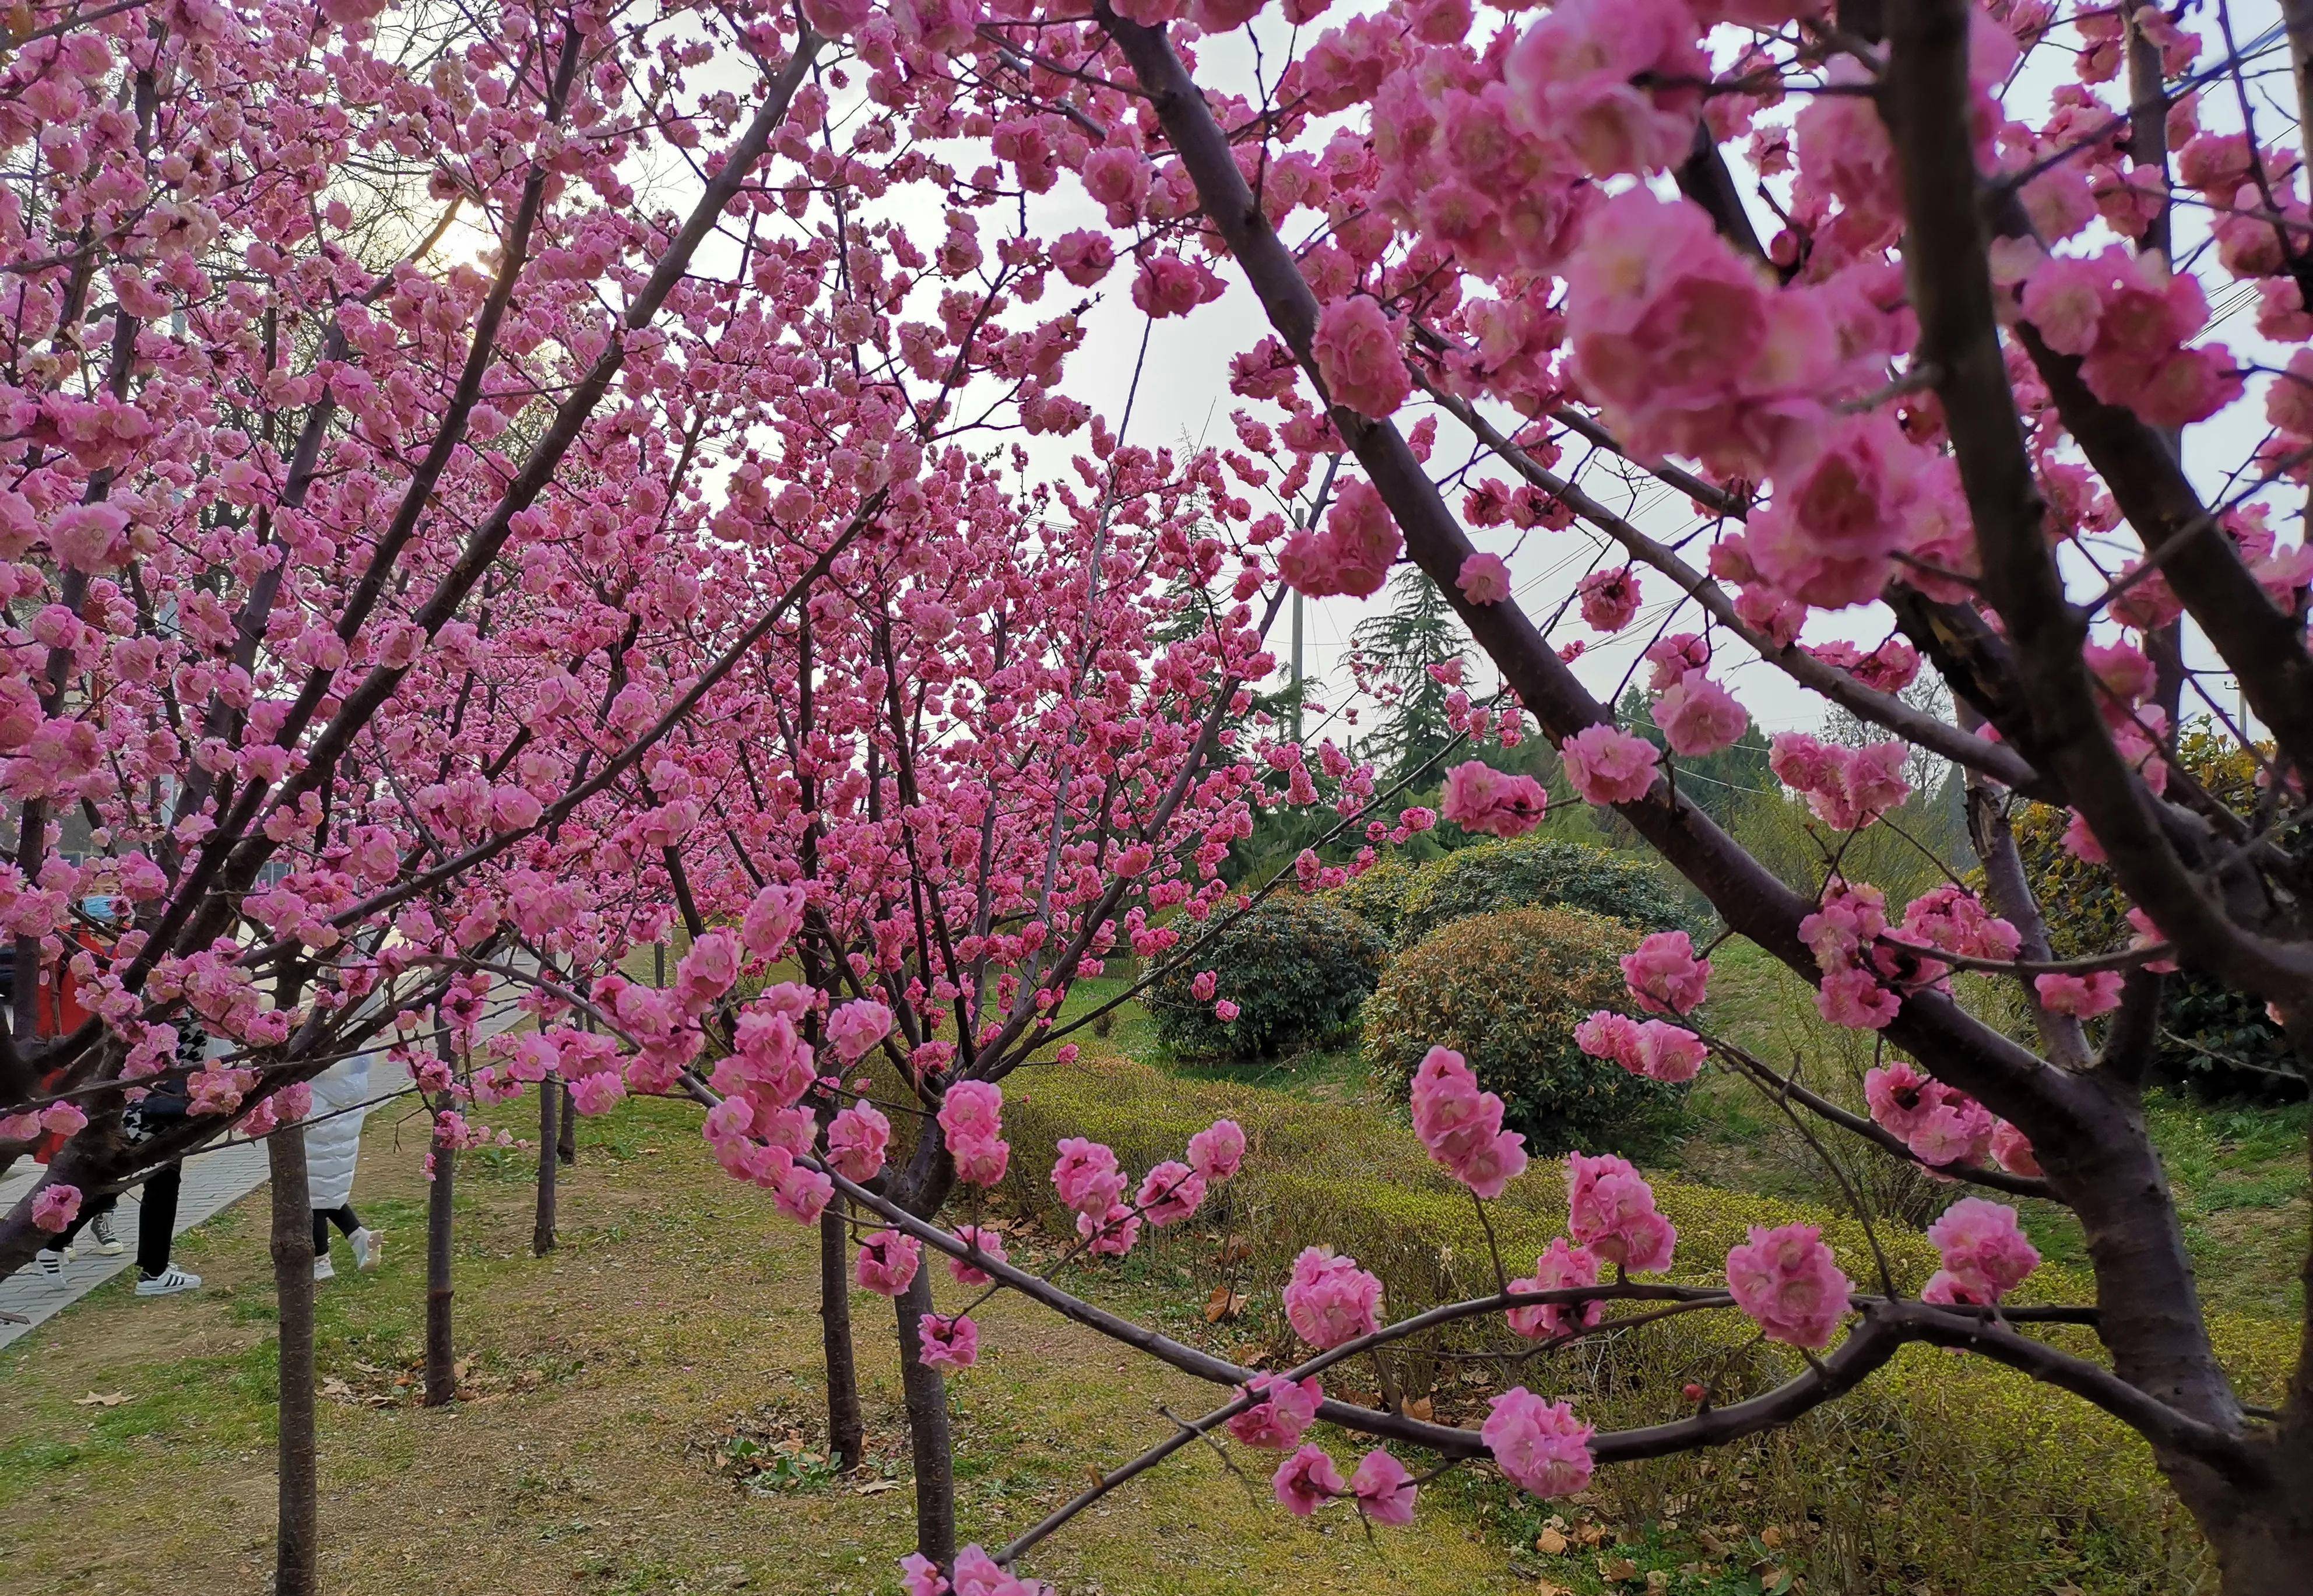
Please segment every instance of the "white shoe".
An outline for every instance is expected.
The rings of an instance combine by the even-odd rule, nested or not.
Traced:
[[[314,1258],[313,1270],[313,1277],[317,1282],[334,1279],[336,1275],[333,1262],[326,1253]]]
[[[76,1259],[77,1254],[77,1244],[67,1243],[60,1250],[59,1255],[63,1262],[69,1263]]]
[[[33,1264],[35,1277],[44,1284],[53,1288],[61,1288],[64,1283],[64,1273],[65,1255],[56,1249],[43,1248],[37,1251]]]
[[[360,1227],[354,1230],[347,1239],[355,1256],[356,1269],[368,1270],[376,1267],[382,1258],[383,1239],[375,1232],[366,1227]]]
[[[119,1257],[123,1251],[123,1245],[115,1232],[113,1222],[113,1211],[108,1210],[93,1216],[86,1230],[93,1238],[95,1252],[101,1257]]]
[[[148,1278],[140,1277],[135,1288],[136,1294],[141,1297],[159,1296],[199,1289],[202,1283],[201,1277],[189,1272],[171,1263],[160,1275]]]

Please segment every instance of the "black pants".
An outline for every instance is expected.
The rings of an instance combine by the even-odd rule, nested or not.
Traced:
[[[332,1210],[315,1209],[312,1213],[313,1239],[313,1253],[317,1258],[326,1256],[330,1248],[329,1229],[333,1222],[339,1230],[349,1236],[360,1227],[360,1220],[348,1203]]]
[[[156,1277],[169,1267],[181,1185],[181,1164],[172,1163],[149,1176],[143,1187],[136,1257],[140,1274],[145,1278]]]

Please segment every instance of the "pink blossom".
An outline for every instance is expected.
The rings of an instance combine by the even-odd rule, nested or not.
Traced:
[[[1495,1198],[1527,1163],[1523,1135],[1502,1131],[1503,1101],[1496,1093],[1482,1092],[1461,1053],[1434,1045],[1418,1066],[1411,1087],[1410,1104],[1414,1128],[1434,1161],[1446,1168],[1482,1199]]]
[[[848,1063],[861,1058],[890,1033],[894,1020],[890,1010],[879,1001],[861,999],[841,1005],[828,1017],[824,1032],[826,1045],[837,1058]]]
[[[1213,1010],[1215,1018],[1223,1024],[1233,1023],[1241,1014],[1241,1007],[1234,1000],[1223,999],[1215,1003]]]
[[[1167,1160],[1150,1168],[1135,1195],[1135,1203],[1149,1223],[1161,1228],[1192,1216],[1206,1195],[1206,1181],[1185,1163]]]
[[[920,1359],[928,1366],[948,1373],[970,1368],[978,1361],[979,1335],[973,1320],[968,1316],[946,1317],[927,1313],[918,1318]]]
[[[914,1238],[889,1228],[866,1239],[859,1246],[855,1266],[855,1278],[861,1288],[895,1299],[906,1290],[915,1275],[920,1261],[921,1243]]]
[[[1213,1185],[1229,1180],[1239,1170],[1245,1151],[1245,1138],[1243,1130],[1234,1120],[1221,1119],[1191,1137],[1187,1150],[1189,1165]]]
[[[48,1106],[39,1114],[39,1124],[42,1130],[54,1136],[68,1137],[76,1133],[88,1124],[88,1115],[76,1103],[58,1102]]]
[[[1587,1249],[1570,1246],[1564,1238],[1555,1238],[1537,1258],[1534,1275],[1508,1283],[1513,1292],[1541,1292],[1597,1284],[1600,1275],[1600,1259]],[[1541,1339],[1570,1333],[1578,1324],[1585,1329],[1596,1325],[1604,1314],[1604,1302],[1589,1301],[1576,1309],[1550,1303],[1509,1309],[1506,1320],[1513,1333],[1529,1339]]]
[[[1097,1219],[1088,1212],[1077,1214],[1077,1231],[1095,1256],[1123,1257],[1135,1247],[1143,1221],[1140,1213],[1121,1202],[1112,1204]]]
[[[1010,1574],[978,1545],[968,1545],[956,1556],[954,1596],[1054,1596],[1050,1586],[1041,1582],[1028,1580]]]
[[[1748,1241],[1731,1249],[1726,1264],[1729,1288],[1742,1311],[1754,1319],[1768,1338],[1814,1351],[1826,1345],[1847,1310],[1852,1284],[1838,1269],[1831,1248],[1821,1240],[1818,1227],[1795,1223],[1775,1228],[1750,1226]]]
[[[1115,1153],[1105,1145],[1073,1136],[1058,1142],[1059,1157],[1051,1176],[1063,1205],[1081,1215],[1104,1215],[1117,1201],[1126,1186],[1126,1178],[1119,1168]]]
[[[1470,603],[1481,605],[1491,605],[1508,599],[1512,590],[1509,573],[1506,563],[1499,555],[1481,552],[1471,554],[1464,559],[1456,579],[1456,586]]]
[[[1349,1479],[1349,1491],[1356,1499],[1359,1512],[1373,1521],[1394,1526],[1410,1525],[1415,1514],[1417,1488],[1412,1476],[1392,1454],[1377,1448],[1366,1453]]]
[[[1904,742],[1891,740],[1856,749],[1825,744],[1805,733],[1782,733],[1771,739],[1770,767],[1782,782],[1804,793],[1816,817],[1837,831],[1853,831],[1867,825],[1881,815],[1901,807],[1912,790],[1903,769],[1909,752]]]
[[[1653,718],[1673,753],[1683,757],[1702,757],[1734,745],[1749,727],[1749,716],[1730,692],[1698,670],[1691,670],[1660,692],[1652,708]]]
[[[1449,770],[1443,786],[1443,811],[1446,818],[1468,831],[1508,838],[1524,834],[1541,823],[1547,807],[1547,793],[1533,777],[1499,772],[1477,760],[1471,760]]]
[[[2040,1263],[2040,1255],[2022,1232],[2015,1208],[1978,1197],[1957,1200],[1928,1228],[1927,1238],[1940,1252],[1944,1271],[1969,1292],[1969,1301],[1987,1304],[1998,1301],[2032,1273]]]
[[[1993,1160],[2001,1168],[2012,1174],[2032,1177],[2041,1177],[2044,1172],[2036,1157],[2030,1141],[2018,1127],[2003,1120],[1997,1123],[1993,1131],[1990,1151]]]
[[[832,1118],[827,1135],[829,1162],[837,1172],[857,1184],[871,1179],[883,1167],[893,1128],[887,1117],[871,1105],[863,1103],[846,1107]]]
[[[1400,347],[1400,331],[1377,301],[1362,294],[1332,301],[1323,307],[1310,348],[1332,401],[1372,419],[1384,419],[1402,407],[1412,386]]]
[[[1264,1450],[1283,1451],[1294,1446],[1315,1417],[1324,1399],[1323,1386],[1315,1375],[1294,1383],[1275,1373],[1256,1373],[1240,1391],[1261,1398],[1225,1423],[1230,1435],[1243,1444]]]
[[[579,1114],[591,1116],[608,1111],[626,1095],[625,1081],[615,1071],[604,1071],[572,1078],[567,1081],[573,1105]]]
[[[1526,31],[1511,52],[1506,73],[1519,119],[1550,143],[1562,146],[1583,171],[1597,176],[1652,172],[1685,159],[1703,84],[1711,76],[1709,62],[1697,47],[1701,28],[1679,0],[1565,0]]]
[[[1586,622],[1597,630],[1610,633],[1621,630],[1634,615],[1640,603],[1640,582],[1632,567],[1626,565],[1590,573],[1579,581],[1580,612]]]
[[[994,1262],[1007,1262],[1008,1258],[1001,1234],[982,1226],[966,1224],[957,1227],[954,1232],[955,1238]],[[948,1264],[950,1274],[960,1284],[975,1287],[989,1284],[994,1276],[961,1257],[951,1256]]]
[[[1670,1085],[1693,1080],[1708,1054],[1708,1045],[1696,1034],[1662,1019],[1649,1019],[1637,1027],[1630,1058],[1619,1061],[1634,1074]]]
[[[34,1196],[31,1220],[37,1230],[52,1234],[60,1234],[71,1226],[82,1205],[83,1194],[75,1185],[52,1182],[40,1187]]]
[[[1653,784],[1660,753],[1652,743],[1610,725],[1594,725],[1564,740],[1560,751],[1570,780],[1585,801],[1600,805],[1631,803],[1642,799]]]
[[[802,886],[774,884],[762,887],[752,899],[741,922],[741,940],[750,955],[761,959],[777,959],[802,921],[806,895]]]
[[[2034,988],[2043,1006],[2054,1013],[2088,1020],[2111,1011],[2120,1004],[2124,978],[2120,971],[2104,970],[2082,975],[2067,974],[2042,974],[2035,978]]]
[[[1707,666],[1711,656],[1709,641],[1699,634],[1684,632],[1659,637],[1649,646],[1643,657],[1653,666],[1649,686],[1658,693],[1688,675]]]
[[[1200,263],[1175,255],[1159,255],[1145,258],[1130,294],[1134,305],[1153,319],[1183,316],[1221,295],[1224,287],[1219,278]]]
[[[1901,994],[1881,984],[1869,969],[1847,966],[1826,973],[1817,986],[1816,1001],[1819,1011],[1827,1021],[1846,1028],[1880,1030],[1893,1021],[1902,1006]]]
[[[994,1083],[967,1080],[949,1085],[937,1117],[950,1154],[956,1166],[959,1181],[990,1188],[1001,1180],[1008,1162],[1009,1145],[1001,1138],[1002,1090]]]
[[[1612,1154],[1590,1156],[1578,1152],[1568,1155],[1566,1174],[1570,1206],[1569,1230],[1573,1239],[1604,1261],[1631,1272],[1657,1273],[1670,1267],[1676,1239],[1675,1228],[1657,1211],[1651,1186],[1627,1160]]]
[[[2220,345],[2185,347],[2208,322],[2208,302],[2196,278],[2189,272],[2171,272],[2159,254],[2114,247],[2091,259],[2051,257],[2026,282],[2022,312],[2053,349],[2081,357],[2080,378],[2099,401],[2130,408],[2150,426],[2177,428],[2206,419],[2240,396],[2244,384],[2229,349]]]
[[[1273,1479],[1273,1492],[1279,1503],[1297,1517],[1308,1517],[1331,1499],[1346,1494],[1347,1487],[1331,1458],[1322,1448],[1313,1444],[1304,1444],[1278,1468]]]
[[[1684,930],[1653,933],[1643,939],[1637,949],[1619,960],[1628,988],[1640,1008],[1661,1014],[1686,1014],[1704,1001],[1711,972],[1710,959],[1696,957],[1689,934]]]
[[[1587,1055],[1611,1061],[1636,1072],[1637,1022],[1623,1015],[1604,1010],[1596,1011],[1576,1026],[1575,1037],[1579,1047]]]
[[[1283,1298],[1288,1319],[1293,1329],[1312,1345],[1324,1351],[1375,1331],[1382,1296],[1381,1282],[1358,1267],[1354,1259],[1324,1248],[1309,1248],[1297,1256]]]
[[[1294,588],[1312,597],[1339,595],[1365,597],[1379,590],[1403,548],[1403,536],[1377,492],[1361,479],[1341,485],[1321,532],[1306,528],[1293,534],[1279,559],[1279,571]]]
[[[1548,1403],[1521,1386],[1494,1398],[1480,1434],[1505,1477],[1520,1488],[1540,1497],[1573,1495],[1587,1487],[1595,1465],[1588,1447],[1595,1428],[1579,1420],[1567,1402]]]

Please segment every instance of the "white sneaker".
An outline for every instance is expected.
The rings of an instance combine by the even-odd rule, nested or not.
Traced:
[[[101,1257],[118,1257],[123,1252],[123,1245],[116,1234],[113,1222],[113,1211],[108,1210],[93,1216],[86,1230],[94,1239],[94,1250]]]
[[[353,1251],[357,1270],[368,1270],[376,1267],[382,1258],[383,1239],[375,1232],[366,1227],[359,1227],[347,1238]]]
[[[60,1250],[59,1256],[64,1262],[68,1263],[75,1261],[77,1256],[77,1248],[76,1244],[67,1243]]]
[[[315,1257],[313,1267],[313,1277],[317,1282],[335,1279],[336,1273],[332,1260],[327,1253]]]
[[[160,1275],[149,1278],[140,1277],[135,1288],[136,1294],[141,1297],[159,1296],[199,1289],[202,1283],[201,1277],[189,1272],[171,1263]]]
[[[65,1255],[56,1249],[43,1248],[37,1252],[33,1263],[34,1275],[40,1283],[52,1288],[61,1288],[64,1283],[64,1271]]]

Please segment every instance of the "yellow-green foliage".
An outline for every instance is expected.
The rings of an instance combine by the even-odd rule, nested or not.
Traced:
[[[1364,1010],[1364,1051],[1376,1079],[1402,1098],[1428,1049],[1443,1045],[1464,1054],[1482,1087],[1502,1096],[1508,1124],[1528,1136],[1530,1151],[1638,1151],[1665,1135],[1682,1089],[1649,1080],[1580,1052],[1575,1028],[1590,1012],[1627,1001],[1617,958],[1637,946],[1640,934],[1623,921],[1573,908],[1536,908],[1471,915],[1445,924],[1393,961]]]
[[[2077,1399],[1975,1358],[1913,1347],[1856,1393],[1785,1430],[1719,1452],[1625,1465],[1601,1472],[1596,1490],[1606,1512],[1631,1518],[1811,1526],[1803,1559],[1818,1589],[1841,1592],[2043,1593],[2069,1584],[2095,1596],[2175,1596],[2207,1576],[2202,1546],[2133,1433]],[[1066,1221],[1047,1177],[1054,1141],[1072,1133],[1106,1141],[1133,1169],[1181,1153],[1190,1134],[1226,1114],[1246,1129],[1249,1154],[1216,1218],[1252,1248],[1242,1275],[1255,1324],[1283,1339],[1276,1293],[1299,1248],[1324,1243],[1353,1256],[1382,1279],[1391,1318],[1490,1289],[1494,1276],[1484,1235],[1468,1196],[1429,1164],[1407,1126],[1359,1107],[1314,1102],[1233,1083],[1189,1081],[1113,1056],[1007,1081],[1006,1119],[1016,1150],[1005,1195],[1057,1226]],[[1707,1377],[1723,1401],[1790,1377],[1798,1366],[1733,1314],[1693,1314],[1627,1333],[1547,1363],[1521,1363],[1510,1378],[1576,1401],[1602,1430],[1660,1421],[1681,1412],[1680,1384]],[[1868,1288],[1878,1281],[1872,1250],[1861,1224],[1811,1206],[1657,1178],[1658,1204],[1679,1229],[1677,1280],[1717,1284],[1727,1252],[1753,1224],[1818,1223],[1851,1276]],[[1541,1160],[1490,1210],[1508,1266],[1523,1270],[1565,1221],[1559,1167]],[[2247,1401],[2273,1401],[2293,1355],[2294,1328],[2275,1319],[2221,1318],[2217,1340]],[[1899,1290],[1916,1291],[1935,1266],[1934,1250],[1918,1233],[1880,1227],[1880,1242]],[[1440,1385],[1447,1398],[1468,1363],[1409,1354],[1394,1360],[1392,1380],[1410,1395]],[[2092,1301],[2090,1281],[2050,1266],[2018,1296],[2032,1301]],[[1460,1352],[1513,1347],[1496,1326],[1462,1326],[1440,1348]],[[2096,1355],[2088,1331],[2059,1332],[2073,1351]]]
[[[1335,902],[1380,931],[1385,939],[1394,939],[1406,898],[1423,877],[1425,868],[1393,854],[1381,859],[1332,895]]]

